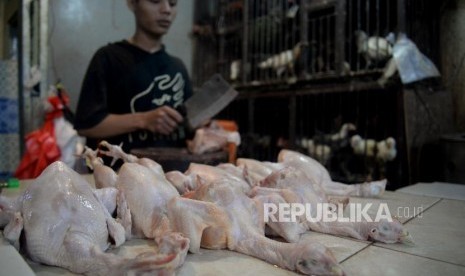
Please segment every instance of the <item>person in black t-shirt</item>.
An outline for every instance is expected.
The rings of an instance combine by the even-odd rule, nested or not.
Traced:
[[[187,71],[181,60],[168,54],[165,50],[161,39],[167,32],[176,15],[177,0],[127,0],[128,6],[135,16],[136,30],[131,38],[109,44],[99,49],[92,58],[84,79],[78,103],[74,125],[79,134],[87,138],[87,145],[92,148],[96,148],[99,140],[106,140],[112,144],[123,144],[123,149],[127,152],[134,148],[158,146],[179,146],[184,145],[185,135],[183,129],[180,125],[184,117],[175,109],[193,94]]]

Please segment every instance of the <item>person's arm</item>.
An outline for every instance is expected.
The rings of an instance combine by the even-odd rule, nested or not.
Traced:
[[[168,106],[163,106],[150,111],[124,114],[121,115],[117,114],[109,114],[98,124],[91,128],[78,130],[79,135],[80,135],[92,138],[102,139],[132,132],[138,130],[147,130],[153,132],[167,135],[177,128],[178,124],[183,121],[183,117],[174,109]]]

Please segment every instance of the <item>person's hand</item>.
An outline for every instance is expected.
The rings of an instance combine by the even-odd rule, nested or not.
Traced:
[[[150,111],[148,111],[143,113],[143,128],[152,132],[167,135],[174,131],[177,127],[180,122],[184,121],[182,115],[174,109],[168,106],[163,106]]]

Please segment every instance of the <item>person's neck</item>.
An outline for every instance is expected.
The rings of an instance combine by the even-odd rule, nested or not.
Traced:
[[[149,37],[145,35],[137,33],[128,39],[129,43],[142,49],[150,53],[153,53],[159,51],[162,47],[162,41],[161,37]]]

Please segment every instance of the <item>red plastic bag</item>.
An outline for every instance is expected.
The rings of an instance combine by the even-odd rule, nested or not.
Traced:
[[[15,177],[21,179],[26,179],[35,178],[49,165],[55,161],[59,160],[61,155],[55,136],[53,119],[63,116],[62,109],[62,104],[60,100],[57,96],[48,98],[48,102],[52,105],[52,110],[47,113],[44,125],[41,129],[29,133],[26,137],[26,151],[15,173]]]

